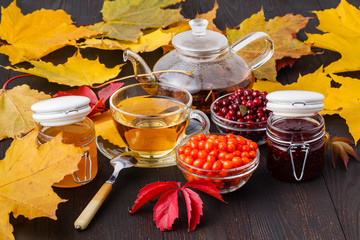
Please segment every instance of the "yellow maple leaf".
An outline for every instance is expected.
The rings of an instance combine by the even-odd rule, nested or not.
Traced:
[[[204,13],[201,14],[197,13],[196,18],[199,18],[208,20],[209,24],[207,27],[207,30],[211,30],[219,32],[223,32],[222,31],[218,29],[213,20],[216,18],[216,13],[219,6],[218,5],[217,1],[215,1],[213,9],[205,13]]]
[[[304,17],[300,15],[296,15],[288,14],[282,17],[276,17],[265,22],[265,17],[262,8],[258,13],[254,14],[249,18],[245,20],[239,25],[239,29],[227,29],[227,36],[231,44],[235,42],[250,32],[261,31],[267,33],[274,41],[275,50],[271,59],[261,67],[255,70],[255,76],[259,79],[267,79],[275,82],[277,73],[276,68],[276,60],[279,60],[285,57],[298,58],[303,55],[311,54],[311,45],[302,42],[293,37],[299,30],[305,27],[309,19],[308,17]],[[249,44],[237,53],[244,58],[248,64],[262,53],[265,45],[264,41],[259,40]]]
[[[79,46],[84,47],[91,47],[108,50],[111,49],[111,50],[118,49],[123,50],[128,49],[135,52],[151,52],[164,45],[167,45],[171,40],[174,34],[174,33],[167,30],[164,30],[161,28],[155,30],[141,36],[138,40],[134,42],[128,41],[124,41],[113,39],[87,39],[84,43]]]
[[[143,1],[121,0],[117,0],[113,1],[105,0],[101,11],[103,16],[103,22],[97,23],[87,28],[100,32],[104,32],[108,37],[122,40],[135,41],[143,34],[141,30],[151,28],[165,27],[173,23],[185,19],[180,13],[180,9],[165,9],[165,7],[178,3],[183,0],[153,0]]]
[[[42,9],[27,15],[23,15],[20,9],[16,5],[16,1],[14,1],[6,8],[1,7],[0,38],[7,41],[8,45],[0,46],[0,53],[8,55],[12,65],[23,61],[36,60],[59,48],[72,43],[71,41],[82,38],[98,35],[97,31],[92,31],[84,27],[77,27],[72,24],[71,16],[67,14],[62,10],[48,10]]]
[[[360,82],[358,79],[354,79],[349,77],[344,77],[333,74],[330,74],[334,81],[339,83],[342,85],[338,88],[332,88],[328,90],[328,97],[324,101],[325,107],[329,109],[335,110],[339,110],[339,115],[346,120],[350,132],[356,143],[360,138],[360,129],[359,125],[360,113],[360,95],[359,97]]]
[[[327,98],[329,89],[331,89],[331,82],[332,78],[328,76],[324,71],[322,67],[313,73],[307,74],[303,76],[299,75],[297,82],[291,84],[283,85],[279,82],[275,82],[262,80],[257,80],[254,85],[253,89],[261,91],[265,91],[270,92],[282,90],[298,90],[313,91],[318,92],[324,95],[326,100]],[[325,105],[325,109],[320,114],[332,114],[339,113],[336,108],[334,108],[328,105]]]
[[[32,104],[36,103],[36,102],[51,98],[51,96],[44,93],[33,90],[27,85],[20,85],[22,86],[17,86],[10,90],[2,89],[0,91],[0,120],[1,124],[0,133],[0,140],[8,137],[13,138],[18,135],[20,135],[28,132],[36,126],[32,118],[32,112],[30,108]]]
[[[118,133],[111,116],[111,111],[108,111],[103,113],[92,118],[93,121],[95,126],[95,131],[97,136],[100,136],[107,140],[113,144],[118,146],[120,147],[124,147],[126,146],[122,139],[121,138],[119,133]]]
[[[117,76],[121,70],[121,68],[124,64],[118,65],[112,68],[107,68],[104,64],[100,63],[98,59],[94,60],[90,60],[82,57],[80,53],[75,53],[74,56],[70,57],[66,63],[62,64],[55,65],[50,62],[38,61],[29,61],[35,68],[24,69],[26,68],[8,67],[4,67],[4,68],[35,75],[46,78],[51,82],[71,86],[93,86],[93,84],[99,84],[111,79]]]
[[[77,170],[77,165],[81,158],[83,151],[81,148],[77,148],[71,145],[61,143],[61,137],[60,135],[39,147],[37,145],[37,131],[33,131],[22,139],[15,139],[7,151],[4,159],[0,161],[0,239],[14,239],[12,234],[13,228],[9,222],[9,214],[12,212],[15,217],[22,215],[26,217],[30,220],[37,217],[48,217],[55,220],[57,219],[55,214],[58,204],[65,201],[58,196],[52,189],[53,184],[62,180],[64,176]]]
[[[326,72],[333,73],[352,71],[356,71],[360,70],[360,49],[355,46],[360,46],[360,26],[359,22],[360,16],[360,10],[355,7],[344,0],[342,0],[336,9],[329,9],[322,11],[314,11],[314,12],[319,20],[319,24],[318,29],[324,32],[324,34],[311,34],[307,33],[308,39],[306,42],[315,44],[314,46],[335,51],[341,53],[341,58],[327,66],[325,69]]]

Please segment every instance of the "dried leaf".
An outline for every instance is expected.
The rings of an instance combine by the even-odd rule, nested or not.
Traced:
[[[23,61],[36,60],[68,44],[73,44],[73,41],[82,38],[98,35],[99,34],[84,27],[77,27],[72,24],[71,16],[66,14],[63,10],[49,10],[41,9],[27,15],[23,15],[20,9],[16,5],[16,1],[14,1],[6,8],[2,7],[0,29],[0,38],[7,41],[8,45],[0,46],[0,53],[8,55],[12,65]]]
[[[67,62],[63,64],[54,65],[50,62],[38,61],[29,61],[35,68],[24,69],[26,68],[19,68],[5,67],[6,69],[10,69],[21,72],[28,73],[42,77],[47,78],[50,82],[54,82],[60,84],[71,86],[93,86],[93,84],[99,84],[111,79],[117,76],[121,70],[121,66],[124,64],[120,64],[115,67],[111,68],[107,68],[104,64],[100,63],[98,59],[94,60],[90,60],[82,57],[80,53],[75,53],[75,55],[69,58]]]
[[[336,160],[339,154],[341,158],[342,159],[345,166],[346,170],[348,169],[349,156],[347,155],[349,154],[359,161],[360,161],[354,150],[350,145],[354,145],[352,141],[348,139],[343,137],[339,137],[335,136],[329,141],[331,156],[333,167],[336,168]]]
[[[208,20],[209,23],[207,27],[207,30],[211,30],[219,32],[223,33],[222,32],[222,31],[218,29],[216,25],[215,25],[213,20],[216,18],[216,13],[219,7],[217,1],[215,0],[215,1],[213,9],[205,13],[201,14],[197,14],[195,18],[199,18]]]
[[[75,171],[83,153],[82,148],[77,148],[71,145],[61,143],[61,137],[60,135],[39,147],[37,145],[37,131],[33,131],[22,139],[15,139],[7,151],[4,159],[0,161],[0,227],[0,235],[2,239],[13,239],[12,233],[13,229],[9,222],[9,214],[12,212],[15,217],[22,215],[31,220],[37,217],[48,217],[57,220],[55,213],[58,204],[67,201],[62,199],[54,193],[51,186],[55,183],[63,179],[63,177]]]
[[[175,4],[182,0],[154,0],[142,1],[120,0],[110,1],[106,0],[101,11],[103,16],[103,20],[104,21],[88,27],[90,29],[105,33],[109,37],[121,40],[134,41],[144,34],[140,30],[151,28],[165,27],[173,23],[184,19],[180,13],[180,9],[165,9],[165,7]]]
[[[107,140],[113,144],[119,146],[119,147],[123,147],[127,146],[125,144],[118,133],[112,118],[111,115],[111,111],[107,111],[93,117],[92,119],[94,123],[95,128],[95,132],[97,136],[100,136]]]
[[[360,116],[360,100],[359,96],[360,82],[358,79],[354,79],[349,77],[344,77],[333,74],[330,74],[331,78],[336,82],[341,84],[340,88],[332,88],[328,89],[328,94],[324,101],[325,108],[332,110],[337,111],[341,117],[345,119],[348,126],[350,132],[354,139],[355,143],[360,139],[360,126],[359,122]]]
[[[22,86],[17,86],[10,90],[2,89],[0,91],[0,120],[1,124],[0,133],[0,140],[6,138],[13,138],[21,135],[28,132],[35,127],[35,123],[32,117],[31,105],[39,101],[51,98],[50,95],[30,89],[29,85],[20,85]]]
[[[271,59],[257,70],[255,70],[255,75],[257,79],[267,79],[272,81],[276,81],[276,60],[279,60],[285,57],[289,57],[297,59],[303,55],[312,54],[311,49],[311,45],[301,42],[294,37],[299,30],[305,27],[310,18],[297,15],[288,14],[282,17],[276,17],[265,22],[265,17],[262,9],[258,13],[254,14],[249,18],[245,20],[240,24],[239,29],[227,29],[227,36],[230,43],[234,43],[242,37],[251,32],[260,31],[264,32],[270,35],[274,42],[275,50]],[[261,54],[264,49],[264,41],[259,40],[249,44],[249,45],[239,51],[238,54],[244,58],[247,63],[249,63]]]
[[[164,45],[168,45],[175,33],[168,30],[164,30],[161,28],[159,28],[154,31],[148,32],[150,33],[145,32],[143,36],[139,37],[135,42],[128,41],[124,41],[113,39],[87,39],[80,47],[91,47],[108,50],[113,50],[118,49],[123,50],[128,49],[135,52],[151,52]]]
[[[325,71],[329,73],[334,73],[360,70],[360,65],[358,60],[360,57],[360,49],[357,47],[360,42],[360,35],[359,26],[360,10],[346,1],[345,0],[341,0],[337,8],[331,9],[327,9],[323,11],[314,11],[314,12],[319,20],[319,25],[317,28],[323,32],[323,34],[307,34],[308,38],[307,43],[313,43],[315,47],[317,47],[332,50],[340,53],[342,58],[332,63],[325,68]]]

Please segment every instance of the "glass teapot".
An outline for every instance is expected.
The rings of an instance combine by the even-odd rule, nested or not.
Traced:
[[[239,88],[251,89],[255,80],[253,71],[262,65],[272,57],[274,50],[273,42],[269,35],[263,32],[254,32],[245,36],[230,46],[227,39],[223,34],[210,30],[206,30],[208,21],[204,19],[193,19],[188,22],[192,30],[180,33],[174,36],[172,43],[176,49],[168,53],[158,60],[154,67],[153,72],[158,74],[153,74],[149,67],[139,55],[129,50],[123,52],[124,61],[130,60],[133,65],[136,78],[138,82],[149,81],[158,81],[164,83],[172,84],[186,88],[193,95],[193,107],[204,112],[209,113],[211,103],[217,98],[224,94],[232,92]],[[264,39],[266,43],[265,48],[261,55],[248,64],[236,53],[238,51],[250,43],[258,39]]]

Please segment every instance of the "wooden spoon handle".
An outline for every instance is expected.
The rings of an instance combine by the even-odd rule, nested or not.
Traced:
[[[100,189],[99,190],[79,216],[74,223],[74,227],[78,230],[82,230],[86,229],[88,225],[110,192],[112,188],[112,185],[108,183],[104,183]]]

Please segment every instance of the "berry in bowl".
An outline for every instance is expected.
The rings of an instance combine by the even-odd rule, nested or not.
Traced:
[[[231,192],[237,190],[247,182],[259,164],[260,153],[256,143],[241,136],[236,136],[232,134],[222,135],[224,134],[212,134],[208,136],[202,133],[183,140],[176,149],[176,155],[177,167],[183,172],[184,176],[188,181],[195,180],[209,180],[215,184],[222,194]]]
[[[223,133],[231,133],[236,135],[240,135],[255,142],[259,145],[266,143],[266,129],[267,121],[270,111],[266,109],[267,98],[266,100],[267,91],[261,92],[257,90],[252,90],[240,88],[233,93],[227,94],[218,98],[212,103],[210,111],[211,111],[211,118],[220,132]]]

